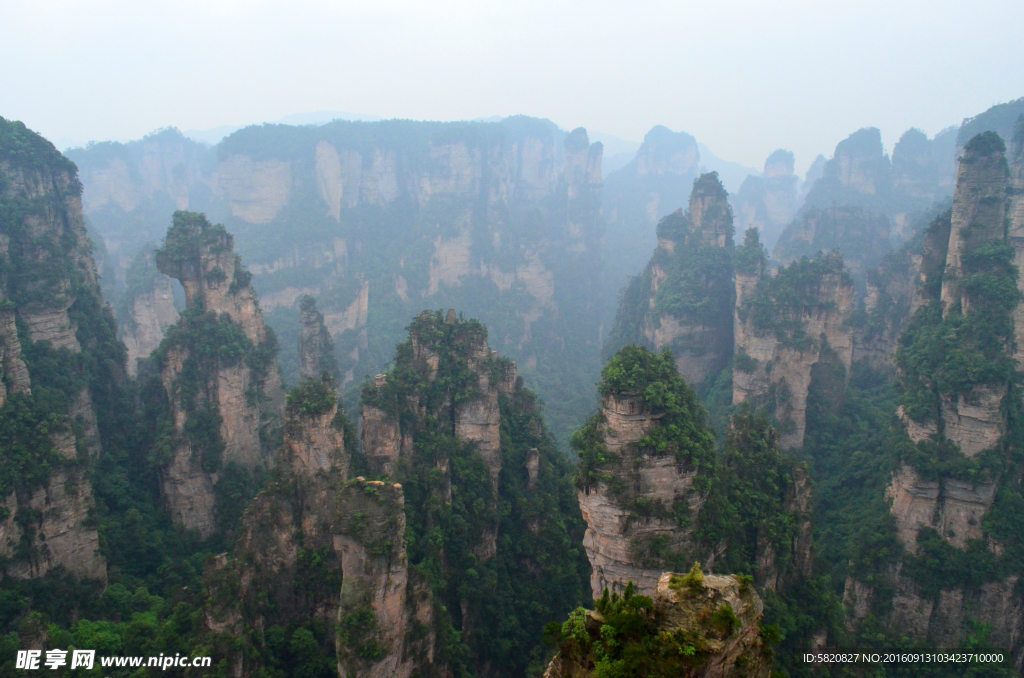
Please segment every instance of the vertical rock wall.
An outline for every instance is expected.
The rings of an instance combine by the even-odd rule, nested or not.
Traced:
[[[853,311],[854,293],[852,282],[844,271],[842,259],[831,256],[816,262],[797,262],[779,272],[775,278],[749,273],[736,276],[737,296],[734,336],[733,405],[749,402],[755,405],[765,404],[782,426],[780,433],[783,450],[802,447],[806,426],[806,408],[813,367],[823,360],[835,362],[843,368],[848,380],[853,357],[853,330],[849,322]],[[788,304],[782,301],[781,291],[784,286],[795,288]]]
[[[102,312],[102,301],[81,207],[81,188],[75,167],[49,143],[20,123],[0,119],[0,261],[0,416],[15,408],[30,418],[29,410],[46,409],[46,420],[37,424],[46,433],[40,440],[6,440],[16,445],[3,455],[44,455],[38,458],[2,460],[16,471],[4,493],[4,516],[0,528],[0,555],[5,561],[5,574],[17,578],[35,578],[59,568],[78,578],[106,579],[106,564],[99,552],[99,538],[91,513],[95,504],[88,472],[100,449],[100,435],[88,377],[71,354],[95,351],[97,340],[113,340],[112,326],[103,318],[89,318],[96,324],[88,346],[79,341],[75,313]],[[33,383],[50,388],[46,403],[34,401]],[[106,364],[104,377],[123,379],[122,365]],[[49,470],[42,479],[37,476],[40,466]],[[54,386],[54,378],[66,380]]]
[[[167,394],[175,429],[174,450],[160,472],[163,497],[176,521],[208,538],[216,530],[214,489],[221,469],[231,462],[250,470],[273,465],[272,431],[281,424],[284,397],[275,358],[276,341],[264,322],[250,278],[233,249],[233,238],[220,226],[212,226],[203,215],[178,211],[163,247],[157,253],[157,264],[162,273],[178,279],[185,289],[187,308],[175,331],[161,346],[159,359],[160,379]],[[210,332],[232,333],[232,328],[241,333],[230,347],[219,344],[212,355],[208,342],[220,343],[226,340],[206,335]],[[201,438],[189,433],[197,426],[211,427],[197,417],[203,416],[216,422],[216,431]],[[244,351],[245,355],[224,355],[227,348]],[[217,455],[212,461],[205,455]]]

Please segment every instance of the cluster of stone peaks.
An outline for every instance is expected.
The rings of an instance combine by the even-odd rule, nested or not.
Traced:
[[[409,338],[398,349],[392,370],[363,385],[361,450],[351,424],[339,408],[335,382],[326,368],[287,394],[283,445],[273,478],[247,508],[234,552],[208,571],[207,631],[211,642],[227,644],[251,627],[317,620],[338,631],[331,640],[341,676],[410,676],[450,660],[440,654],[439,635],[451,623],[448,610],[458,610],[462,642],[473,648],[490,640],[475,630],[490,622],[474,600],[425,576],[436,566],[443,577],[455,576],[456,563],[473,562],[479,571],[499,555],[499,497],[516,501],[509,493],[514,485],[538,506],[536,517],[522,516],[538,532],[552,516],[544,514],[539,481],[551,482],[553,448],[523,450],[521,440],[541,442],[545,433],[512,362],[489,350],[485,328],[479,322],[462,320],[452,311],[420,314],[409,327]],[[452,541],[446,516],[468,499],[474,499],[466,541]],[[304,354],[314,355],[321,335],[313,300],[305,304]],[[234,675],[252,675],[259,667],[246,651],[229,651]],[[531,560],[522,580],[545,576],[529,543],[518,543],[516,552]],[[535,430],[517,430],[509,417],[534,419]]]

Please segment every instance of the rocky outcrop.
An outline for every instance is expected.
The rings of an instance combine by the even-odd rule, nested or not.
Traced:
[[[30,392],[30,381],[27,367],[21,356],[22,348],[17,335],[15,313],[11,310],[1,310],[0,315],[0,370],[0,407],[2,407],[9,394],[26,393]],[[4,303],[4,299],[0,298],[0,304]]]
[[[1017,593],[1018,577],[1013,576],[1001,581],[987,582],[976,588],[959,587],[940,591],[937,595],[925,595],[914,581],[901,573],[897,565],[880,582],[893,590],[890,612],[880,621],[900,635],[939,650],[962,648],[977,624],[987,625],[987,644],[1008,654],[1010,659],[1019,667],[1024,635],[1024,604]],[[875,587],[851,579],[846,582],[844,601],[850,614],[849,620],[855,627],[868,615],[879,593]]]
[[[179,314],[175,302],[171,279],[157,270],[152,250],[144,250],[134,257],[129,266],[127,276],[128,285],[118,310],[118,319],[120,334],[128,352],[127,366],[130,376],[136,376],[138,369],[138,361],[147,358],[158,348],[168,329],[178,322]]]
[[[345,446],[345,418],[338,407],[331,380],[307,380],[289,395],[289,407],[277,478],[261,491],[246,510],[234,554],[214,562],[207,572],[208,595],[204,625],[213,642],[238,640],[246,626],[317,622],[337,630],[327,638],[327,648],[336,659],[340,675],[352,678],[397,676],[406,678],[434,661],[433,602],[425,582],[409,568],[406,552],[404,498],[401,484],[348,477],[353,453]],[[251,676],[260,670],[250,654],[236,646],[229,653],[233,676]]]
[[[965,255],[985,244],[1003,240],[1006,233],[1007,193],[1009,175],[1004,143],[996,134],[989,132],[976,138],[967,144],[958,168],[951,223],[951,229],[941,293],[944,316],[955,308],[967,314],[970,310],[970,298],[961,288],[962,279],[968,274],[964,261]]]
[[[958,548],[966,548],[968,540],[984,538],[981,520],[994,501],[996,488],[994,483],[981,481],[973,483],[950,478],[940,478],[936,480],[924,480],[913,467],[903,465],[893,475],[892,484],[888,487],[886,497],[892,501],[892,512],[896,519],[898,538],[908,552],[914,554],[917,550],[917,536],[920,528],[933,528],[950,543]]]
[[[765,419],[744,408],[733,417],[720,460],[702,408],[668,357],[632,345],[619,351],[606,368],[599,389],[603,394],[601,410],[586,423],[572,443],[580,458],[578,499],[587,528],[582,541],[591,565],[591,586],[595,594],[605,590],[622,593],[630,586],[643,595],[653,595],[663,572],[671,566],[696,561],[706,568],[741,568],[754,574],[757,585],[778,592],[812,572],[810,478],[805,469],[779,453],[778,436]],[[787,534],[761,526],[784,515]],[[719,522],[723,512],[733,511],[730,526]],[[751,496],[762,497],[755,505]]]
[[[269,467],[273,463],[272,431],[280,425],[284,397],[274,355],[277,341],[265,324],[247,272],[233,249],[233,238],[222,227],[210,224],[202,214],[177,212],[163,247],[156,254],[157,265],[163,273],[180,280],[186,292],[186,312],[157,352],[159,378],[166,392],[175,429],[173,451],[161,471],[162,494],[174,520],[208,538],[215,530],[215,489],[221,468],[232,463],[249,470]]]
[[[489,349],[486,329],[476,320],[463,320],[452,310],[419,314],[409,326],[409,338],[397,348],[393,368],[362,387],[362,443],[369,474],[404,487],[408,552],[404,556],[414,561],[409,571],[430,572],[433,579],[434,628],[440,639],[446,625],[459,631],[478,675],[495,675],[493,635],[496,623],[514,625],[522,639],[513,641],[521,650],[503,660],[525,666],[531,650],[539,645],[540,619],[518,591],[550,591],[548,603],[565,614],[583,598],[565,599],[563,591],[587,589],[578,551],[574,561],[570,545],[582,539],[582,522],[573,507],[573,493],[566,479],[569,472],[542,423],[536,398],[524,388],[514,363]],[[519,581],[515,588],[500,587],[478,597],[479,588],[464,583],[512,570]],[[366,590],[378,597],[384,562],[367,566]],[[493,604],[520,609],[516,619],[492,617]],[[374,550],[356,545],[351,550],[360,563],[373,560]],[[410,583],[406,596],[417,599],[420,584]],[[379,616],[380,624],[392,625],[391,617]],[[405,628],[423,627],[407,618]],[[381,601],[379,609],[395,605]]]
[[[6,575],[21,579],[38,577],[60,569],[77,578],[106,580],[106,563],[101,554],[93,510],[95,506],[89,471],[102,443],[92,396],[96,381],[106,380],[103,387],[113,388],[125,378],[111,323],[104,310],[81,207],[81,188],[75,167],[48,142],[19,123],[0,119],[0,211],[7,215],[0,223],[0,418],[18,422],[14,440],[9,429],[0,446],[0,457],[5,463],[0,549]],[[91,314],[89,331],[80,342],[75,318]],[[45,386],[45,398],[37,398],[33,384]],[[27,331],[19,339],[19,325]]]
[[[757,406],[766,406],[781,425],[780,433],[782,449],[802,447],[806,425],[806,410],[813,369],[819,363],[830,362],[840,366],[848,380],[853,358],[853,330],[850,324],[854,299],[853,283],[844,269],[843,260],[834,254],[817,261],[802,260],[780,270],[775,277],[761,276],[755,293],[751,295],[755,273],[736,276],[737,300],[734,336],[736,360],[733,377],[733,405],[749,402]]]
[[[687,213],[679,210],[660,221],[657,229],[658,247],[642,275],[633,279],[624,293],[606,351],[632,343],[650,346],[658,351],[669,349],[676,358],[678,368],[687,380],[696,385],[716,377],[729,359],[732,325],[730,313],[733,291],[730,253],[733,248],[733,218],[727,194],[716,173],[708,173],[694,181]]]
[[[1008,203],[1009,222],[1007,232],[1007,241],[1014,250],[1014,264],[1019,272],[1024,270],[1024,115],[1017,121],[1010,158],[1008,190]],[[1024,304],[1018,304],[1014,311],[1015,343],[1016,349],[1014,355],[1018,370],[1024,370]],[[1024,291],[1024,277],[1018,277],[1018,290]]]
[[[648,567],[636,552],[644,543],[656,540],[664,545],[665,550],[697,557],[697,547],[692,538],[693,526],[682,527],[675,518],[676,507],[680,504],[693,516],[698,513],[705,499],[696,483],[699,469],[677,461],[673,455],[656,455],[639,447],[638,442],[653,429],[664,415],[644,406],[637,397],[607,396],[602,402],[601,413],[603,424],[599,430],[607,450],[618,460],[615,469],[610,471],[609,481],[581,489],[578,494],[581,511],[587,527],[583,543],[592,566],[591,587],[595,593],[606,589],[622,592],[630,581],[642,595],[652,595],[664,570],[654,558]],[[664,515],[640,519],[630,504],[660,506]],[[629,500],[618,497],[609,482],[619,477],[628,478]]]
[[[576,629],[563,631],[563,639],[558,652],[544,674],[545,678],[587,678],[602,674],[599,667],[612,664],[622,651],[622,643],[646,643],[644,649],[669,645],[656,655],[665,674],[689,678],[767,678],[771,672],[772,655],[761,635],[759,625],[764,605],[753,587],[734,576],[703,575],[696,569],[687,576],[668,572],[661,575],[650,595],[653,599],[653,613],[658,625],[651,638],[621,637],[610,648],[604,644],[610,635],[601,631],[607,623],[601,609],[611,613],[619,599],[599,601],[598,610],[584,612],[578,622],[571,620],[565,625],[577,624]],[[672,646],[672,638],[682,638],[678,645]]]
[[[66,465],[53,471],[45,487],[29,491],[11,492],[4,503],[6,518],[0,525],[0,556],[11,560],[4,570],[5,574],[16,579],[39,578],[58,567],[75,577],[106,581],[106,561],[100,554],[99,536],[92,517],[95,506],[92,489],[84,468],[76,462],[75,437],[67,432],[54,435],[54,447]]]
[[[330,333],[324,323],[324,317],[317,308],[315,298],[308,296],[302,298],[300,307],[302,328],[299,338],[299,354],[300,374],[303,379],[318,378],[325,372],[337,381],[341,377],[334,351],[334,344]]]
[[[457,403],[451,393],[441,406],[445,412],[442,416],[451,421],[453,437],[462,444],[471,445],[483,463],[491,482],[493,496],[497,497],[498,481],[502,466],[499,395],[513,395],[517,379],[515,364],[510,361],[503,362],[488,347],[486,334],[458,319],[453,310],[449,310],[444,320],[447,331],[465,331],[465,338],[458,342],[457,357],[451,355],[452,347],[438,342],[429,330],[439,319],[427,311],[416,319],[423,328],[411,330],[409,364],[430,382],[437,379],[440,370],[454,358],[464,362],[466,388],[474,394],[468,397],[460,395]],[[363,403],[362,436],[364,451],[374,471],[400,478],[415,464],[414,427],[403,427],[391,408],[386,409],[374,404],[374,398]],[[476,550],[485,562],[496,552],[497,525],[488,525]],[[378,375],[374,388],[376,397],[386,398],[388,391],[397,385],[388,381],[387,375]],[[437,459],[437,468],[448,469],[449,459]],[[450,498],[450,487],[446,482],[443,495]],[[419,401],[421,396],[413,394],[414,401]]]
[[[1021,482],[1015,472],[1000,472],[1002,461],[978,466],[978,459],[1000,459],[1009,425],[1007,417],[1014,405],[1003,401],[1013,393],[1009,380],[960,378],[956,388],[944,387],[961,367],[946,360],[936,360],[936,348],[917,339],[956,328],[967,337],[972,330],[996,347],[983,354],[964,340],[965,359],[982,359],[993,363],[1007,360],[1013,342],[999,330],[1001,313],[1014,317],[1016,304],[971,281],[984,280],[991,286],[1012,272],[1003,260],[987,258],[985,253],[1005,251],[1004,242],[1013,247],[1012,215],[1008,221],[1008,174],[1003,142],[990,131],[968,141],[959,165],[953,209],[937,219],[926,233],[919,271],[921,304],[914,334],[904,335],[904,350],[924,362],[925,368],[901,357],[899,375],[905,396],[897,414],[918,456],[907,457],[894,472],[886,494],[903,554],[870,584],[854,576],[846,583],[846,600],[854,628],[872,611],[896,634],[942,649],[961,647],[976,622],[989,626],[988,642],[1008,653],[1019,668],[1024,660],[1024,606],[1018,590],[1019,566],[1005,562],[1004,547],[993,535],[1000,534],[999,502]],[[936,555],[941,549],[967,551],[972,561],[990,562],[990,572],[968,581],[921,573],[929,559],[961,557]],[[891,603],[879,601],[880,590],[893,592]]]

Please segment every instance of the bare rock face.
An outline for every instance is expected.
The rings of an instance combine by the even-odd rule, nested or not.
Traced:
[[[175,303],[171,278],[157,271],[153,251],[145,249],[134,257],[129,267],[127,277],[130,284],[118,310],[118,319],[121,338],[128,351],[128,370],[130,375],[135,376],[138,370],[138,360],[147,358],[158,348],[168,329],[178,322],[179,314]]]
[[[0,556],[14,559],[5,569],[5,573],[17,579],[38,578],[59,567],[76,577],[106,581],[106,564],[99,552],[99,536],[90,516],[95,507],[91,484],[83,468],[76,465],[75,436],[68,432],[53,434],[53,444],[62,458],[68,461],[68,467],[53,470],[46,486],[27,493],[12,492],[3,504],[8,516],[0,526]],[[21,549],[23,540],[32,545],[27,559],[14,556]]]
[[[700,509],[705,499],[695,486],[698,470],[680,463],[671,455],[657,456],[640,450],[637,443],[656,426],[663,415],[643,406],[637,398],[609,396],[602,401],[601,411],[604,423],[600,430],[608,451],[618,457],[617,468],[611,472],[613,479],[622,476],[629,478],[633,503],[648,503],[668,508],[669,516],[640,519],[616,496],[608,482],[580,490],[578,494],[581,509],[587,528],[584,538],[584,546],[592,566],[591,587],[595,593],[608,589],[621,592],[631,581],[644,596],[653,594],[663,571],[655,558],[648,567],[636,553],[637,547],[652,540],[664,542],[666,548],[675,551],[695,550],[691,528],[682,528],[671,514],[671,508],[681,501],[694,516]]]
[[[339,513],[348,517],[349,525],[343,520],[338,534],[334,535],[334,549],[340,555],[343,577],[339,609],[339,630],[337,639],[339,675],[346,677],[406,678],[433,662],[434,640],[430,633],[417,639],[416,628],[429,628],[433,613],[432,601],[425,583],[414,584],[410,579],[405,549],[402,486],[378,481],[357,482],[347,485],[338,499]],[[367,659],[360,649],[371,641],[388,650],[381,659]]]
[[[658,247],[642,275],[630,282],[617,314],[612,343],[617,346],[633,343],[650,346],[658,351],[669,349],[676,358],[677,367],[687,380],[696,385],[716,376],[728,360],[732,329],[730,313],[732,292],[731,267],[728,258],[733,246],[733,217],[727,194],[716,173],[701,175],[693,184],[687,213],[679,210],[661,220],[657,227]]]
[[[160,476],[163,496],[175,520],[207,537],[215,531],[214,492],[220,468],[232,462],[247,469],[268,468],[273,462],[273,450],[266,442],[275,426],[280,426],[284,401],[280,378],[273,355],[276,340],[263,322],[256,295],[238,256],[233,253],[233,238],[220,226],[212,226],[203,215],[178,211],[164,246],[157,252],[156,263],[162,272],[182,281],[188,306],[173,335],[160,347],[158,359],[161,381],[168,395],[177,443]],[[223,357],[224,347],[212,358],[207,342],[218,340],[209,335],[220,332],[238,353]],[[217,430],[204,438],[197,438],[186,432],[196,425]],[[197,424],[196,417],[206,418]]]
[[[405,518],[401,485],[348,477],[352,451],[345,449],[344,422],[329,382],[306,383],[291,395],[282,456],[278,464],[280,476],[261,491],[247,509],[233,557],[215,561],[205,574],[210,595],[205,610],[205,630],[214,639],[243,637],[245,626],[316,620],[338,631],[327,639],[342,676],[353,678],[397,676],[408,677],[434,660],[433,632],[415,632],[430,627],[433,617],[432,599],[424,582],[409,570],[405,548]],[[259,670],[247,653],[236,648],[228,653],[233,676],[251,676]],[[313,402],[321,403],[322,411],[308,411]],[[307,396],[316,396],[315,401],[298,402]]]
[[[340,376],[331,335],[324,323],[324,315],[316,308],[316,301],[313,297],[307,296],[302,299],[300,308],[302,329],[299,339],[299,351],[300,373],[303,379],[318,378],[325,372],[337,380]]]
[[[755,274],[738,275],[736,281],[738,299],[734,330],[735,354],[740,357],[733,371],[733,403],[767,404],[783,427],[780,432],[782,449],[802,447],[806,425],[807,398],[814,366],[823,361],[836,362],[849,375],[853,357],[853,332],[849,321],[852,315],[854,294],[852,281],[844,271],[842,259],[830,255],[819,262],[797,262],[779,272],[775,278],[760,277],[756,293],[751,295]],[[794,305],[779,305],[775,290],[788,285],[799,276],[808,278],[796,284],[801,301]]]
[[[106,580],[106,564],[99,552],[99,539],[91,513],[95,503],[89,477],[90,464],[100,451],[100,438],[88,374],[59,375],[87,382],[77,393],[63,393],[57,404],[35,400],[32,381],[36,367],[18,335],[18,324],[24,327],[34,350],[57,359],[96,348],[80,344],[73,312],[103,313],[102,300],[81,206],[81,190],[76,168],[47,141],[18,122],[0,120],[0,209],[6,216],[0,230],[0,408],[22,408],[45,412],[47,434],[35,440],[18,439],[19,453],[33,455],[35,464],[47,470],[43,475],[7,477],[3,493],[4,518],[0,526],[0,550],[6,574],[19,579],[37,578],[59,567],[76,577]],[[100,316],[91,343],[109,340],[114,351],[113,325]],[[114,382],[123,378],[123,367],[114,359],[96,369]]]
[[[896,519],[899,539],[910,554],[917,551],[917,535],[920,528],[925,527],[933,528],[950,543],[958,548],[965,549],[969,540],[983,538],[981,519],[992,505],[995,498],[996,485],[991,482],[970,483],[950,478],[941,478],[937,480],[923,480],[911,466],[903,465],[893,475],[893,480],[887,491],[887,498],[892,500],[892,512]]]
[[[1014,264],[1019,271],[1024,270],[1024,122],[1018,119],[1017,126],[1018,133],[1014,135],[1014,142],[1010,160],[1010,173],[1008,185],[1009,201],[1008,209],[1009,219],[1007,234],[1007,241],[1014,250]],[[1019,370],[1024,370],[1024,304],[1018,304],[1014,312],[1015,340],[1016,350],[1014,356]],[[1018,290],[1024,290],[1024,281],[1018,276]]]
[[[30,382],[28,370],[21,356],[21,345],[17,335],[14,312],[9,310],[0,311],[0,368],[2,368],[2,379],[0,379],[0,407],[2,407],[8,395],[16,393],[26,393],[30,391]]]
[[[771,674],[772,656],[760,634],[759,621],[763,614],[763,604],[753,587],[732,576],[700,575],[699,578],[667,572],[659,577],[652,593],[658,638],[662,642],[675,637],[684,637],[692,649],[688,655],[678,651],[664,653],[665,669],[674,671],[673,675],[688,678],[766,678]],[[565,640],[544,674],[544,678],[589,678],[600,674],[598,667],[604,658],[594,649],[605,637],[601,629],[606,623],[601,611],[587,611],[583,620],[584,635],[576,634]],[[736,619],[728,627],[715,621],[724,617]]]
[[[1009,171],[1004,153],[1005,145],[997,135],[990,132],[979,136],[967,144],[958,168],[952,215],[951,229],[941,294],[944,315],[949,313],[954,307],[962,309],[965,314],[970,311],[970,299],[961,291],[960,282],[967,273],[963,261],[965,254],[986,243],[1004,239]]]

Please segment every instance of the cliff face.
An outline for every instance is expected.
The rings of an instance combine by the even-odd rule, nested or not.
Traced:
[[[972,621],[990,625],[989,643],[1009,651],[1018,667],[1022,660],[1023,604],[1016,589],[1020,573],[1008,552],[1006,528],[1001,524],[1006,498],[1019,492],[1019,477],[1006,457],[1006,441],[1012,425],[1005,413],[1019,396],[1008,387],[1016,366],[1011,354],[1017,298],[1006,290],[1015,273],[1013,239],[1006,230],[1008,172],[1002,141],[992,132],[972,138],[961,157],[953,208],[929,227],[919,268],[921,301],[897,354],[902,402],[897,413],[907,433],[913,454],[904,451],[886,492],[902,553],[879,577],[892,594],[891,607],[880,613],[878,588],[851,577],[846,586],[846,597],[854,626],[872,610],[898,634],[942,648],[960,646],[970,631]],[[929,573],[924,563],[928,558],[951,562],[969,555],[970,561],[988,569],[989,574],[964,581]],[[986,373],[965,373],[961,361],[981,360],[998,368]],[[955,328],[956,343],[942,350],[932,341]]]
[[[409,325],[409,339],[398,347],[393,370],[363,387],[362,447],[371,474],[402,484],[405,495],[406,553],[411,568],[437,573],[430,597],[435,610],[442,604],[447,612],[425,623],[440,637],[458,629],[470,662],[481,675],[513,675],[524,670],[531,650],[539,644],[543,613],[525,600],[544,600],[543,608],[562,615],[585,599],[584,561],[571,545],[582,539],[582,525],[565,478],[568,471],[541,421],[534,396],[524,388],[513,363],[490,350],[483,325],[461,319],[451,310],[447,314],[423,312]],[[517,639],[503,652],[492,643],[499,625],[509,623],[485,612],[494,609],[516,609]],[[466,582],[500,581],[510,571],[516,572],[517,587],[466,586]],[[423,624],[407,621],[407,629]]]
[[[4,372],[0,392],[0,458],[5,480],[0,543],[6,574],[18,578],[34,578],[60,567],[76,577],[106,580],[106,564],[99,552],[99,538],[91,514],[95,503],[88,472],[102,448],[99,421],[93,403],[98,383],[123,381],[123,349],[117,346],[111,317],[104,312],[95,270],[90,254],[81,207],[81,189],[74,165],[61,156],[53,146],[20,123],[0,119],[0,369]],[[109,349],[108,360],[88,373],[85,366]]]
[[[629,499],[617,498],[611,484],[603,483],[578,491],[579,503],[587,528],[583,543],[592,566],[591,587],[596,594],[606,588],[621,592],[631,581],[643,595],[652,595],[665,568],[658,558],[643,558],[638,552],[646,542],[657,541],[666,551],[681,553],[680,562],[697,555],[698,548],[692,536],[693,526],[682,526],[676,518],[677,510],[695,516],[704,504],[704,497],[696,481],[699,470],[690,464],[681,464],[671,455],[656,456],[639,448],[638,442],[658,425],[664,414],[645,407],[639,398],[611,396],[602,401],[601,416],[604,423],[598,430],[608,451],[617,461],[616,469],[610,472],[609,480],[622,476],[629,478]],[[662,506],[661,515],[641,519],[631,505]]]
[[[517,359],[528,379],[533,379],[565,429],[582,405],[571,396],[591,378],[562,368],[566,364],[584,365],[595,374],[598,370],[601,288],[601,144],[590,144],[583,129],[567,133],[543,120],[515,116],[498,123],[360,122],[337,121],[317,128],[271,125],[241,129],[211,150],[191,149],[175,132],[160,133],[159,167],[176,168],[188,189],[183,193],[166,181],[137,180],[156,137],[129,144],[97,145],[74,156],[95,169],[85,180],[91,220],[114,254],[156,239],[175,206],[204,211],[227,226],[238,238],[239,253],[248,265],[268,319],[287,346],[298,342],[301,297],[315,295],[337,348],[342,387],[380,371],[406,320],[424,307],[460,307],[495,328],[492,343]],[[120,163],[128,167],[122,181],[133,198],[116,203],[105,177]],[[130,246],[122,233],[132,230],[146,233],[146,240]],[[288,360],[290,382],[299,378],[299,366]],[[101,218],[112,209],[118,218]]]
[[[264,488],[247,509],[233,555],[216,561],[207,573],[206,629],[212,643],[232,643],[248,629],[275,625],[319,623],[338,630],[325,641],[342,677],[407,677],[431,664],[434,655],[433,610],[426,584],[409,570],[406,552],[404,498],[401,485],[350,477],[351,451],[346,448],[344,430],[348,424],[338,408],[332,381],[308,380],[289,394],[289,408],[277,479]],[[232,675],[247,676],[257,673],[263,664],[259,645],[229,652]]]
[[[980,137],[974,143],[976,147],[966,149],[958,168],[951,221],[951,229],[941,293],[944,317],[955,308],[966,314],[970,312],[971,298],[962,287],[963,278],[970,274],[963,260],[966,254],[988,243],[1003,241],[1006,233],[1007,193],[1009,174],[1002,141],[992,133],[991,137]],[[981,139],[988,144],[983,147]]]
[[[701,406],[668,357],[633,346],[622,349],[606,366],[601,386],[602,408],[573,439],[573,447],[581,457],[577,496],[587,528],[583,543],[592,567],[591,589],[623,592],[630,583],[643,595],[654,595],[663,572],[695,560],[714,570],[754,572],[757,585],[776,591],[811,571],[810,488],[806,471],[780,455],[777,436],[765,420],[743,409],[732,421],[723,455],[719,458]],[[773,531],[765,521],[784,520],[788,527]],[[726,523],[721,522],[724,515],[734,516]]]
[[[804,259],[780,270],[774,278],[763,275],[759,266],[736,276],[737,299],[734,336],[736,356],[733,377],[733,405],[745,402],[767,407],[782,426],[780,433],[783,450],[802,447],[806,425],[807,397],[815,364],[828,363],[840,366],[848,380],[853,358],[853,330],[850,324],[854,300],[853,285],[838,255],[830,255],[820,260],[810,261]]]
[[[696,568],[688,576],[666,572],[659,578],[651,595],[654,604],[649,612],[638,609],[634,595],[615,596],[599,600],[595,611],[576,610],[563,627],[559,651],[546,670],[544,678],[586,678],[603,674],[611,665],[620,670],[634,669],[628,650],[642,644],[645,651],[645,668],[658,674],[688,677],[733,677],[766,678],[771,673],[772,655],[760,634],[759,624],[764,606],[753,587],[734,576],[703,575]]]
[[[265,325],[247,273],[233,250],[233,238],[220,226],[212,226],[202,214],[177,212],[164,244],[155,257],[160,271],[181,281],[185,290],[187,307],[179,323],[168,334],[155,355],[160,379],[167,396],[174,429],[169,445],[172,449],[161,469],[162,494],[175,520],[206,537],[216,531],[215,490],[221,471],[232,464],[251,471],[271,466],[273,430],[280,425],[284,397],[275,361],[276,339]]]
[[[647,345],[658,351],[671,350],[684,377],[694,385],[714,379],[728,360],[731,346],[732,323],[729,311],[732,305],[732,280],[733,218],[727,195],[716,173],[709,173],[694,182],[687,212],[678,211],[662,220],[657,227],[658,247],[643,274],[631,281],[623,296],[606,352],[630,343]]]
[[[1017,122],[1013,139],[1013,147],[1010,162],[1010,173],[1008,187],[1008,201],[1009,222],[1007,234],[1007,240],[1014,252],[1014,264],[1018,271],[1024,270],[1024,115]],[[1024,316],[1024,305],[1018,304],[1014,311],[1015,343],[1016,349],[1014,357],[1019,369],[1024,369]],[[1018,290],[1024,291],[1024,281],[1018,276]]]
[[[153,251],[143,250],[132,259],[126,275],[126,289],[118,309],[118,319],[121,338],[128,351],[128,371],[131,376],[137,376],[138,360],[148,358],[159,346],[169,328],[178,322],[179,314],[175,301],[171,278],[157,271]]]
[[[603,194],[603,214],[606,224],[605,251],[614,254],[607,257],[606,297],[613,300],[621,288],[644,267],[657,243],[654,228],[661,219],[688,203],[693,181],[700,175],[700,155],[696,139],[685,132],[674,132],[657,125],[646,134],[643,142],[632,162],[606,176]]]
[[[340,379],[339,371],[331,335],[324,323],[324,315],[316,308],[316,300],[311,297],[302,298],[300,320],[303,326],[299,338],[299,357],[300,373],[303,379],[318,378],[325,372],[336,380]]]

